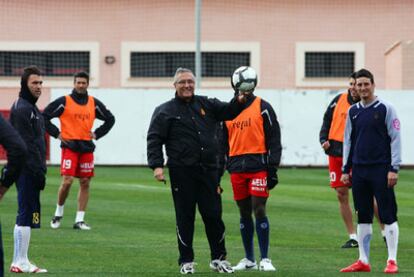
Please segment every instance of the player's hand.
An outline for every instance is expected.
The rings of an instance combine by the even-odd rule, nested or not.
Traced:
[[[342,174],[341,177],[340,181],[344,184],[346,185],[350,183],[350,174]]]
[[[321,145],[324,151],[325,149],[325,151],[328,150],[330,148],[330,144],[328,140],[326,141]]]
[[[387,175],[388,183],[388,187],[390,188],[394,187],[397,183],[398,179],[398,173],[396,173],[391,171],[389,172],[388,173],[388,177]]]
[[[267,188],[270,190],[274,188],[278,183],[279,179],[278,181],[277,168],[275,167],[269,167],[267,170]]]
[[[217,189],[217,194],[219,194],[219,195],[223,193],[224,190],[223,189],[220,184],[218,184]]]
[[[166,183],[165,177],[163,172],[163,168],[161,167],[159,167],[154,169],[154,176],[158,181]]]
[[[96,140],[96,134],[95,133],[91,131],[90,134],[91,139]]]

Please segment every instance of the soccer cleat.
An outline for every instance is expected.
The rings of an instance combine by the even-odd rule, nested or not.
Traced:
[[[398,273],[398,267],[396,261],[392,260],[388,260],[387,263],[387,265],[384,270],[384,273],[389,273],[391,274]]]
[[[50,224],[51,228],[54,229],[58,229],[60,227],[61,221],[63,217],[61,216],[54,216],[51,221]]]
[[[10,268],[10,272],[15,273],[47,273],[47,270],[45,269],[40,268],[33,264],[29,263],[23,263],[21,264],[12,264]]]
[[[340,272],[371,272],[371,268],[370,264],[366,264],[364,263],[360,260],[358,260],[358,261],[345,268],[341,269]]]
[[[194,265],[196,264],[193,262],[189,262],[187,263],[183,263],[181,264],[180,273],[183,274],[194,274],[195,272]]]
[[[83,221],[79,222],[77,222],[73,225],[73,229],[84,230],[91,230],[91,227]]]
[[[257,270],[258,268],[256,261],[250,261],[249,259],[245,258],[243,258],[243,259],[239,261],[239,263],[235,266],[233,268],[234,271],[242,271],[253,270]]]
[[[358,243],[357,241],[353,239],[349,239],[341,248],[358,248]]]
[[[234,273],[234,269],[231,266],[231,265],[228,261],[224,260],[215,259],[210,262],[210,267],[211,269],[220,273]]]
[[[271,260],[267,258],[264,258],[260,261],[259,266],[259,270],[262,271],[276,271],[276,269],[272,264]]]

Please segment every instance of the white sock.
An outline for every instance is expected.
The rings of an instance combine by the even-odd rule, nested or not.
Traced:
[[[358,224],[357,227],[357,233],[359,248],[358,246],[359,252],[359,260],[360,260],[364,263],[369,263],[370,239],[371,241],[372,233],[373,233],[372,228],[372,224]]]
[[[390,225],[384,224],[385,228],[384,228],[387,245],[388,251],[388,261],[392,260],[396,261],[397,257],[398,242],[399,236],[399,227],[397,222],[395,222]]]
[[[31,228],[32,227],[24,226],[19,226],[15,225],[14,232],[14,247],[13,264],[18,264],[29,263],[28,256],[28,250],[30,242]]]
[[[14,244],[14,248],[12,264],[16,264],[18,260],[17,256],[18,256],[20,252],[19,249],[19,242],[21,242],[17,239],[18,237],[18,227],[16,224],[13,231]]]
[[[85,211],[77,211],[75,223],[84,221],[84,219]]]
[[[355,240],[357,240],[357,236],[356,233],[353,233],[349,235],[349,238]]]
[[[55,216],[63,217],[64,211],[64,205],[61,206],[57,204],[55,214]]]

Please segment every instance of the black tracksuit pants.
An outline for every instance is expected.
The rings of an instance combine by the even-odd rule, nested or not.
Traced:
[[[225,227],[222,218],[221,196],[217,193],[218,179],[218,173],[217,169],[207,169],[197,166],[193,167],[170,167],[169,172],[176,216],[176,226],[178,246],[180,254],[178,264],[194,261],[193,240],[196,205],[197,205],[205,226],[205,230],[211,251],[211,259],[222,259],[226,257],[225,240]]]

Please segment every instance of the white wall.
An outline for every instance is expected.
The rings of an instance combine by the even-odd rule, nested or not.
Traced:
[[[127,164],[136,165],[146,165],[146,134],[152,113],[155,107],[173,97],[175,91],[167,89],[150,90],[142,89],[91,89],[90,94],[96,97],[104,103],[116,117],[115,125],[108,135],[96,142],[95,162],[102,165],[106,164],[121,165]],[[319,132],[326,107],[338,91],[316,90],[263,90],[257,89],[256,94],[271,103],[277,114],[281,126],[283,150],[282,159],[282,165],[318,166],[327,164],[327,159],[319,144]],[[402,157],[404,165],[414,165],[414,145],[410,144],[414,139],[414,126],[413,115],[414,91],[376,91],[377,95],[394,105],[401,120],[403,150]],[[231,100],[233,93],[229,90],[202,90],[199,94],[218,98],[224,101]],[[60,164],[60,153],[59,142],[51,138],[51,164]],[[71,89],[52,89],[51,100],[70,92]],[[96,126],[103,123],[97,119]]]

